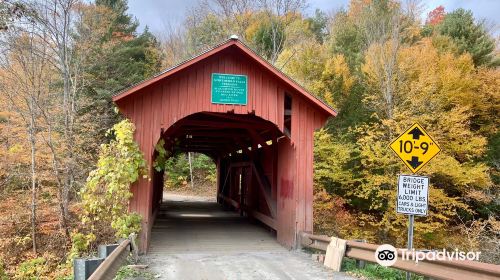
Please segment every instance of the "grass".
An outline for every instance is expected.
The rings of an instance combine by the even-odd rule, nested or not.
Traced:
[[[149,272],[143,271],[125,266],[122,266],[118,271],[114,279],[117,280],[137,279],[137,278],[146,280],[150,280],[155,279],[155,278],[153,274]]]
[[[357,268],[355,260],[347,258],[344,258],[342,264],[342,270],[353,276],[358,277],[362,279],[387,280],[406,280],[406,273],[403,271],[397,269],[386,267],[381,266],[377,264],[365,263],[365,268]],[[411,280],[423,280],[425,277],[413,274],[412,275]]]

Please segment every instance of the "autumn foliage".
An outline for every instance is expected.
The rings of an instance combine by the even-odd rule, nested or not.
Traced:
[[[163,67],[169,67],[225,40],[234,33],[249,46],[315,95],[338,111],[338,116],[316,133],[314,147],[314,225],[317,233],[405,247],[407,217],[395,212],[397,175],[410,173],[389,148],[389,143],[416,121],[421,124],[439,144],[443,151],[418,173],[430,177],[429,216],[415,218],[415,247],[424,249],[481,250],[481,261],[499,263],[500,209],[500,152],[499,119],[500,79],[498,42],[471,12],[463,9],[451,11],[440,6],[431,11],[422,23],[418,1],[374,0],[352,0],[346,8],[328,14],[320,10],[308,15],[304,0],[268,1],[205,1],[187,12],[181,28],[173,28],[155,36],[147,30],[137,32],[138,23],[128,14],[126,0],[53,0],[49,1],[23,1],[24,5],[13,5],[13,1],[0,2],[0,194],[0,280],[4,275],[25,280],[37,274],[51,279],[69,274],[68,260],[88,250],[99,241],[127,235],[141,217],[127,214],[128,184],[139,176],[142,162],[132,138],[132,127],[114,111],[110,96],[120,89],[154,75]],[[105,132],[118,123],[117,132],[127,132],[119,137]],[[69,5],[67,9],[51,13],[46,11],[59,5]],[[52,26],[42,19],[43,14],[59,21]],[[70,19],[68,29],[60,28],[65,21],[64,10]],[[81,217],[93,232],[83,230]],[[172,160],[165,163],[168,168],[178,164]],[[107,177],[108,172],[121,176]],[[129,162],[126,155],[134,156]]]
[[[430,12],[429,13],[427,17],[426,24],[435,25],[439,25],[437,24],[441,23],[444,18],[445,14],[445,10],[444,6],[440,5]]]

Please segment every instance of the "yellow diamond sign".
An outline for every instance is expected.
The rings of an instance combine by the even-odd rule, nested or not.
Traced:
[[[436,155],[441,151],[440,147],[438,145],[422,127],[417,122],[408,129],[390,144],[391,149],[395,152],[407,167],[414,173],[418,171]]]

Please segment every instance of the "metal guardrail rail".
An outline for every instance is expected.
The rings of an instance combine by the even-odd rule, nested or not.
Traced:
[[[402,253],[398,250],[398,258],[395,264],[391,267],[429,277],[433,279],[470,280],[481,280],[500,279],[500,266],[492,264],[463,260],[465,261],[453,260],[444,261],[434,260],[422,260],[417,263],[412,260],[401,260]],[[353,241],[347,240],[345,256],[357,260],[361,260],[369,262],[376,263],[375,252],[379,245]],[[326,251],[327,247],[331,241],[330,237],[323,235],[322,236],[301,232],[299,236],[301,246],[319,250]]]
[[[127,258],[130,254],[131,250],[131,243],[130,239],[126,239],[121,242],[117,248],[113,250],[109,256],[105,258],[105,259],[88,279],[89,280],[112,280],[115,278],[116,274]]]

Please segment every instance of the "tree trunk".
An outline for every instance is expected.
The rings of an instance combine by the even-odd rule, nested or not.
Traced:
[[[32,180],[31,189],[32,194],[31,209],[31,228],[32,242],[33,252],[36,256],[37,252],[36,239],[36,210],[37,206],[36,199],[36,186],[37,182],[36,169],[36,152],[35,123],[33,98],[32,96],[30,105],[31,107],[30,115],[29,135],[31,150],[31,182]]]

